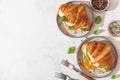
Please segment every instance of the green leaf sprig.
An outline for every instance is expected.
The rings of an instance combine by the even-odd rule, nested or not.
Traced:
[[[95,23],[98,24],[100,24],[102,21],[102,17],[101,16],[97,16],[95,19]]]
[[[68,54],[71,54],[75,52],[75,46],[72,46],[68,48]]]
[[[67,21],[67,17],[63,16],[62,15],[61,20],[62,22]]]
[[[102,30],[98,29],[93,32],[95,36],[96,35],[98,35],[102,32],[100,31]]]

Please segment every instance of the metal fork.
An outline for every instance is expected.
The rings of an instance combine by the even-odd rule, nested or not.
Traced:
[[[82,72],[71,63],[67,60],[62,59],[64,60],[61,61],[61,65],[62,64],[67,67],[72,69],[77,72],[82,76],[88,80],[95,80],[93,78],[89,76]]]
[[[61,65],[62,64],[67,67],[71,67],[71,69],[76,70],[74,71],[79,72],[81,71],[77,68],[67,60],[62,59],[64,60],[61,61]]]
[[[55,75],[56,78],[59,78],[65,80],[78,80],[80,79],[76,79],[72,78],[68,75],[61,72],[59,73],[60,72],[56,72]]]

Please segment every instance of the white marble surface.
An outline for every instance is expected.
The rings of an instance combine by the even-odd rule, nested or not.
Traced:
[[[76,73],[72,71],[67,69],[61,65],[60,64],[60,60],[64,59],[63,58],[67,59],[76,65],[77,64],[76,59],[76,53],[68,56],[67,51],[68,47],[72,45],[78,46],[81,42],[80,39],[76,39],[70,38],[66,36],[61,33],[56,24],[56,15],[59,5],[70,0],[0,0],[0,80],[60,80],[56,78],[54,78],[54,73],[60,71],[62,71],[71,75],[72,76],[80,78],[80,80],[85,80]],[[105,21],[105,29],[109,23],[109,21],[116,19],[120,19],[120,4],[116,9],[112,11],[108,11],[106,14]],[[110,76],[106,78],[100,79],[101,80],[110,80]],[[107,31],[103,33],[99,35],[107,35]],[[119,46],[120,42],[118,40],[117,45]],[[118,68],[118,73],[120,73],[119,69]]]

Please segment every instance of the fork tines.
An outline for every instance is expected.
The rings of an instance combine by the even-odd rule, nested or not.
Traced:
[[[63,59],[61,62],[61,64],[62,64],[67,67],[69,67],[70,63],[69,64],[68,60]]]

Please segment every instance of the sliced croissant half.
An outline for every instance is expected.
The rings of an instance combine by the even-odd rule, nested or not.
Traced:
[[[91,29],[91,23],[87,15],[86,8],[84,4],[66,4],[68,3],[61,5],[59,9],[58,14],[60,17],[64,16],[68,19],[67,20],[65,23],[69,26],[78,26],[76,27],[75,28],[75,29],[84,28],[88,31]]]
[[[99,69],[104,72],[108,71],[106,70],[110,70],[114,67],[115,61],[115,55],[114,57],[113,52],[111,46],[110,46],[106,43],[93,41],[92,42],[88,42],[82,45],[82,49],[81,47],[83,53],[86,55],[87,54],[90,60],[89,59],[89,63],[93,63],[93,66],[97,67]]]

